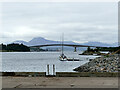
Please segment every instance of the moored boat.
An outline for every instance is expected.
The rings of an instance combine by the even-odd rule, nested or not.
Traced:
[[[62,61],[67,61],[67,58],[63,53],[59,56],[59,60]]]
[[[63,35],[62,37],[62,46],[61,44],[62,48],[62,54],[59,56],[59,60],[62,61],[83,61],[78,58],[67,58],[67,57],[63,52],[64,51],[63,44]]]
[[[67,61],[80,61],[80,59],[78,58],[67,58]]]

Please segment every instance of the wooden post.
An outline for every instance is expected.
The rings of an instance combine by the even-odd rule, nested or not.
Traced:
[[[49,63],[47,66],[47,71],[49,76]]]
[[[55,75],[55,65],[53,63],[53,75]]]

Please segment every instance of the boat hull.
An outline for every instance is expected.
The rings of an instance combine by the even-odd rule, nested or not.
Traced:
[[[58,60],[63,61],[81,61],[83,60],[73,58],[61,59],[61,58]]]
[[[67,59],[67,61],[81,61],[78,59]]]

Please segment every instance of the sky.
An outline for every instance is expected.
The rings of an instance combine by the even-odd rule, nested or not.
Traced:
[[[9,43],[18,40],[30,41],[32,38],[37,37],[43,37],[47,39],[52,40],[60,41],[60,39],[62,35],[63,32],[64,34],[64,39],[67,41],[73,41],[79,43],[83,43],[91,41],[93,42],[94,41],[106,43],[114,43],[118,41],[118,3],[116,2],[3,2],[2,5],[0,15],[2,15],[1,20],[2,18],[2,30],[0,30],[0,43]]]

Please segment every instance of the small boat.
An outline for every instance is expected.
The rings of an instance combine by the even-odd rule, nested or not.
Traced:
[[[83,61],[78,58],[67,58],[67,57],[63,52],[64,51],[63,44],[63,35],[62,37],[62,46],[61,44],[62,48],[62,54],[59,56],[59,60],[62,61]]]
[[[68,61],[82,61],[78,58],[67,58]]]
[[[83,61],[78,58],[68,58],[63,54],[62,53],[59,57],[59,60],[62,61]]]
[[[62,48],[62,53],[59,57],[59,60],[62,61],[67,61],[67,56],[65,56],[65,54],[63,52],[64,51],[63,48],[64,50],[63,45],[63,34],[62,36],[62,46],[61,44]]]
[[[62,53],[59,57],[59,60],[62,61],[67,61],[67,57],[63,54]]]

